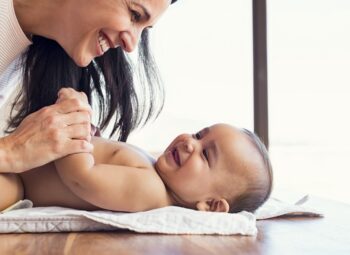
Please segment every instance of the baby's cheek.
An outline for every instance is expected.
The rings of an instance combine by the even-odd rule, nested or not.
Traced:
[[[206,166],[200,161],[197,160],[190,162],[190,164],[189,164],[193,174],[198,175],[202,175],[206,170]]]

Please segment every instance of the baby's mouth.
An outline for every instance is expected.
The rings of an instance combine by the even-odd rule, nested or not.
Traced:
[[[181,164],[179,154],[177,149],[175,147],[172,151],[172,155],[174,159],[174,160],[179,167]]]

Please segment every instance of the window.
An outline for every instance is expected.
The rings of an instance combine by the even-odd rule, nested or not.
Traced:
[[[301,191],[350,203],[350,193],[349,189],[350,169],[349,157],[350,153],[350,123],[349,119],[350,101],[350,78],[349,74],[350,44],[349,30],[350,26],[350,2],[345,0],[269,0],[267,4],[268,26],[268,59],[269,81],[269,120],[270,150],[275,176],[275,189],[289,189]]]
[[[161,71],[166,88],[166,101],[163,111],[157,120],[131,135],[129,141],[149,151],[163,151],[170,141],[179,134],[185,132],[194,132],[206,126],[219,122],[231,123],[237,126],[253,129],[253,96],[252,53],[252,22],[251,1],[229,0],[222,0],[215,2],[208,0],[193,0],[189,1],[179,1],[171,7],[155,27],[153,33],[154,53]]]

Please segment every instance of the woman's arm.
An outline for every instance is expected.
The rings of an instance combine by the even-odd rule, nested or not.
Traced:
[[[87,102],[86,96],[72,89],[62,89],[59,93],[60,97],[68,98],[29,115],[25,118],[16,130],[8,136],[0,138],[0,173],[19,173],[45,164],[58,158],[74,153],[92,151],[93,146],[89,143],[91,139],[90,132],[90,121],[91,109]]]
[[[94,159],[91,153],[78,153],[55,161],[55,165],[58,173],[64,183],[74,194],[88,202],[100,208],[116,211],[126,211],[130,212],[147,210],[160,207],[164,201],[164,192],[161,192],[164,186],[160,178],[156,178],[152,169],[146,169],[108,164],[94,164]]]

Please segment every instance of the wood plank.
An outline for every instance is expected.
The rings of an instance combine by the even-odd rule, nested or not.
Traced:
[[[239,236],[193,235],[171,235],[149,234],[138,234],[126,231],[94,233],[59,233],[37,234],[6,234],[0,235],[0,254],[82,254],[86,255],[93,254],[123,254],[127,255],[142,254],[146,255],[169,254],[185,255],[204,254],[212,255],[241,254],[245,255],[260,254],[278,255],[283,254],[313,254],[317,255],[328,254],[346,255],[350,254],[350,225],[347,218],[350,213],[350,205],[322,199],[313,199],[310,204],[326,213],[324,218],[292,217],[258,221],[259,234],[255,237]]]

